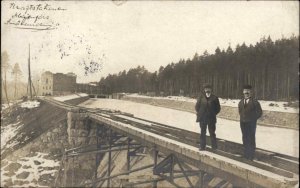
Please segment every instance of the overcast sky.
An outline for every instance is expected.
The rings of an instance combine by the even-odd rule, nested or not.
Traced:
[[[11,25],[3,24],[16,13],[16,9],[10,8],[12,2],[1,2],[1,7],[1,29],[2,40],[0,52],[7,51],[10,64],[19,63],[23,72],[23,79],[27,80],[27,68],[28,44],[31,44],[31,53],[32,71],[35,76],[46,70],[54,72],[73,72],[78,75],[77,82],[99,81],[102,76],[143,65],[150,71],[156,71],[161,66],[165,66],[172,62],[177,62],[181,58],[192,58],[196,51],[201,54],[207,49],[209,53],[213,53],[217,46],[226,49],[230,43],[233,48],[239,43],[254,44],[259,41],[261,37],[270,35],[273,41],[284,36],[289,38],[292,34],[299,35],[299,5],[297,1],[282,2],[278,1],[270,2],[248,2],[234,1],[228,2],[214,1],[216,2],[186,1],[175,2],[171,1],[151,1],[147,2],[135,1],[130,1],[118,6],[110,1],[73,2],[69,1],[56,2],[14,2],[19,6],[32,4],[47,3],[53,7],[60,7],[66,9],[65,11],[45,11],[44,15],[49,16],[52,21],[60,24],[55,30],[35,31],[28,29],[18,29]],[[85,75],[83,63],[95,62],[102,66],[100,70]],[[37,13],[28,11],[33,15]],[[24,13],[21,9],[17,12]]]

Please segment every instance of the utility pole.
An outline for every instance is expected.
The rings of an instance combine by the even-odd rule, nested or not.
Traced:
[[[29,50],[28,65],[28,70],[29,74],[28,79],[28,85],[30,94],[30,98],[32,101],[32,89],[31,76],[30,61],[30,43],[29,45]]]

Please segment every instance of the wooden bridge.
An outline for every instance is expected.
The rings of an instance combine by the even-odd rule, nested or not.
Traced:
[[[95,109],[83,108],[45,98],[44,101],[68,110],[68,128],[72,135],[72,127],[75,129],[74,121],[85,127],[95,126],[97,130],[96,133],[97,142],[93,145],[74,144],[74,148],[71,148],[65,152],[62,161],[70,164],[70,160],[83,155],[96,155],[94,177],[92,181],[88,181],[78,186],[91,186],[98,187],[105,186],[110,187],[113,180],[145,169],[149,169],[153,172],[151,178],[123,184],[124,187],[130,187],[139,186],[147,183],[151,183],[153,187],[157,187],[157,183],[161,181],[168,181],[173,187],[204,187],[204,174],[210,174],[214,177],[210,182],[210,186],[215,187],[288,187],[295,187],[299,182],[299,159],[294,157],[259,149],[255,150],[257,159],[253,161],[242,159],[243,149],[242,145],[224,140],[218,139],[218,150],[212,150],[209,148],[205,151],[198,151],[198,144],[199,134],[167,125],[135,117],[130,114],[120,112],[101,109]],[[117,174],[111,174],[112,152],[127,150],[126,160],[127,164],[125,171]],[[151,164],[141,165],[137,168],[131,168],[130,163],[131,157],[137,154],[141,148],[146,148],[151,151],[153,160]],[[62,171],[57,178],[65,181],[63,186],[76,186],[74,183],[74,171],[67,172],[65,165],[63,174]],[[102,154],[106,153],[108,157],[105,176],[99,176],[97,169]],[[180,178],[185,179],[185,183],[177,184],[175,180]],[[73,137],[68,141],[76,143],[78,137]],[[207,141],[210,146],[210,140],[207,136]]]

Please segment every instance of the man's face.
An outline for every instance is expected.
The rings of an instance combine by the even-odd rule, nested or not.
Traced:
[[[204,92],[208,94],[211,94],[212,90],[211,88],[204,88]]]
[[[251,97],[251,90],[249,89],[243,89],[243,94],[245,99],[247,99]]]

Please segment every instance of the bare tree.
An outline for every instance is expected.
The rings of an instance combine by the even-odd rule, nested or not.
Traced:
[[[9,100],[7,92],[7,82],[6,75],[8,71],[10,68],[10,64],[8,63],[9,59],[8,53],[5,51],[1,53],[1,83],[3,83],[3,79],[2,76],[4,73],[4,90],[6,98],[6,100],[8,104],[9,108],[10,107],[9,102]]]
[[[18,63],[15,63],[15,64],[13,68],[12,73],[14,77],[15,86],[14,87],[14,97],[16,100],[17,96],[17,90],[18,92],[17,88],[17,84],[19,84],[19,80],[22,74],[22,72]]]

